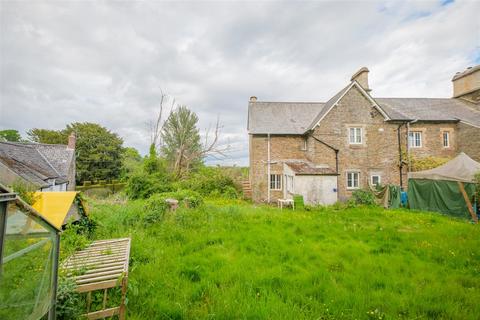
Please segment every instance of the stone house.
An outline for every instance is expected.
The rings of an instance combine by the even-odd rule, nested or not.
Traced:
[[[41,191],[71,191],[75,190],[75,177],[76,173],[75,160],[75,152],[76,136],[73,134],[69,136],[68,145],[61,145],[34,143],[26,143],[0,142],[0,183],[9,186],[19,181],[29,184],[35,189]]]
[[[347,85],[326,102],[259,102],[255,96],[250,98],[248,109],[250,180],[253,200],[257,202],[272,202],[278,199],[292,198],[293,194],[302,194],[307,204],[330,204],[338,200],[342,201],[348,198],[354,190],[377,184],[394,184],[406,187],[409,167],[406,155],[417,157],[435,156],[440,157],[453,157],[463,151],[476,161],[480,161],[480,65],[456,74],[453,78],[453,98],[383,98],[373,97],[368,82],[368,69],[364,67],[354,74]]]

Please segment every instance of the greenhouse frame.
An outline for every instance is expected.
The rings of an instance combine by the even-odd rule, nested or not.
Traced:
[[[60,230],[44,218],[34,209],[5,187],[0,184],[0,318],[4,320],[15,319],[23,319],[36,320],[42,318],[48,313],[48,319],[55,319],[55,315],[59,254]]]

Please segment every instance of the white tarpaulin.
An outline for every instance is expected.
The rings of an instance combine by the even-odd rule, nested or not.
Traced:
[[[480,173],[480,164],[469,157],[469,156],[462,152],[456,157],[443,165],[433,169],[422,171],[409,173],[407,177],[414,179],[420,179],[441,180],[454,181],[467,182],[469,183],[474,182],[474,177],[476,173]]]

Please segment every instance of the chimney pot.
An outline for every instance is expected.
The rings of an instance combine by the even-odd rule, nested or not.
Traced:
[[[369,69],[365,67],[362,67],[351,77],[351,81],[357,81],[358,83],[365,91],[370,92],[371,90],[369,87],[368,81],[368,77]]]
[[[254,102],[257,101],[257,97],[255,96],[251,96],[250,98],[250,102]]]
[[[69,135],[68,139],[68,143],[67,148],[71,149],[75,149],[76,145],[76,136],[74,132],[73,132]]]

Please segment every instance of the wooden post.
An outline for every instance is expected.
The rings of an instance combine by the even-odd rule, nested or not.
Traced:
[[[468,210],[473,219],[475,223],[478,223],[478,218],[477,214],[473,211],[473,208],[470,200],[465,190],[463,182],[458,181],[458,185],[460,190],[467,205]]]
[[[129,276],[125,275],[122,280],[121,299],[120,309],[119,314],[119,320],[124,320],[125,318],[126,308],[125,301],[127,288],[128,282],[128,277]]]

